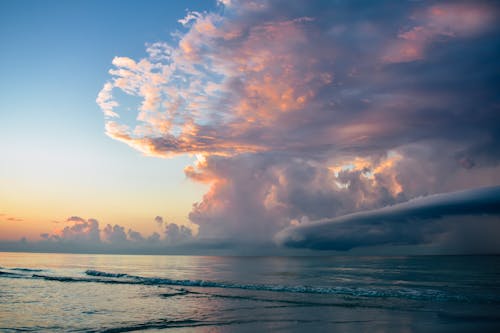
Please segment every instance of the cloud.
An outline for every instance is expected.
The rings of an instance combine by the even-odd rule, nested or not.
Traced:
[[[210,189],[199,203],[195,204],[190,216],[191,221],[200,226],[199,233],[204,238],[224,238],[260,241],[270,238],[277,231],[289,225],[291,220],[310,219],[317,219],[327,216],[336,216],[362,209],[367,209],[395,203],[404,199],[398,181],[386,169],[399,158],[395,156],[382,156],[377,160],[358,160],[359,165],[343,170],[341,165],[337,168],[309,159],[276,154],[247,154],[229,158],[211,156],[195,167],[187,168],[186,173],[191,179],[210,182]]]
[[[456,225],[475,223],[470,219],[460,221],[448,220],[446,225],[440,222],[445,217],[475,216],[474,220],[483,215],[491,215],[496,216],[495,235],[500,231],[500,186],[441,194],[437,194],[414,199],[406,202],[378,209],[350,214],[328,220],[301,224],[281,231],[274,237],[278,243],[285,246],[323,250],[348,250],[356,247],[393,244],[419,244],[431,242],[437,235],[456,228],[467,229]]]
[[[491,32],[496,11],[485,4],[447,4],[425,7],[421,4],[396,5],[394,16],[379,11],[392,6],[387,3],[379,8],[367,6],[364,20],[355,19],[357,10],[349,6],[335,4],[319,9],[305,3],[284,10],[276,4],[261,2],[261,11],[228,9],[227,16],[211,13],[188,13],[189,30],[180,37],[177,47],[158,42],[148,47],[148,57],[138,61],[125,57],[113,58],[112,80],[106,83],[98,102],[105,113],[107,134],[149,155],[164,156],[188,153],[231,155],[242,153],[282,150],[327,149],[335,150],[367,148],[378,144],[382,149],[396,142],[417,139],[424,134],[444,138],[450,133],[434,130],[428,134],[409,131],[428,109],[436,108],[441,112],[455,99],[470,100],[467,96],[445,96],[438,91],[425,97],[416,89],[406,89],[401,84],[406,77],[404,71],[384,66],[388,62],[410,62],[418,59],[429,60],[425,70],[442,67],[441,71],[457,69],[458,64],[432,58],[432,54],[423,54],[423,47],[442,36],[448,37],[441,41],[443,51],[454,40]],[[114,89],[140,98],[135,127],[126,126],[109,116],[109,100],[118,103],[111,93]],[[414,84],[431,85],[435,79],[418,75],[413,80]],[[491,51],[477,49],[471,52],[477,57],[492,56]],[[436,128],[444,124],[445,118],[435,118]],[[397,48],[394,55],[383,55],[387,49]],[[401,48],[413,48],[416,54],[405,53]],[[403,32],[399,30],[408,25],[412,27]],[[462,110],[454,110],[460,116]],[[407,111],[399,112],[403,106]]]
[[[19,217],[14,216],[10,216],[6,214],[2,213],[0,213],[0,221],[13,222],[20,222],[24,221],[24,219]]]
[[[67,219],[66,222],[72,224],[65,227],[61,230],[57,232],[49,238],[56,240],[67,241],[81,243],[98,243],[101,241],[99,227],[99,222],[94,219],[88,219],[86,220],[80,217],[76,216],[72,216]]]
[[[207,184],[209,191],[194,206],[188,218],[199,227],[199,240],[225,239],[260,242],[270,240],[275,233],[300,221],[324,219],[400,203],[420,196],[500,184],[500,98],[497,90],[500,67],[497,60],[500,53],[500,29],[497,24],[499,8],[494,2],[383,2],[356,4],[348,2],[325,2],[297,1],[292,4],[281,1],[224,1],[224,11],[191,13],[179,21],[183,29],[173,42],[158,42],[147,45],[146,56],[140,60],[118,55],[113,60],[110,78],[96,100],[104,113],[106,134],[147,155],[162,157],[189,154],[198,156],[197,163],[185,167],[185,174],[191,180]],[[136,110],[134,122],[127,122],[120,115],[131,106]],[[128,105],[123,93],[137,99],[136,105]]]
[[[127,236],[130,241],[135,242],[142,242],[145,240],[141,233],[138,232],[131,229],[129,229],[127,233]]]
[[[178,225],[174,223],[170,223],[166,225],[165,230],[165,241],[170,244],[176,244],[184,242],[191,241],[193,238],[192,231],[190,228],[183,225]]]
[[[176,245],[193,239],[192,230],[188,227],[174,223],[170,223],[165,226],[164,238],[156,232],[146,237],[139,232],[129,228],[127,232],[125,227],[117,224],[113,225],[107,224],[104,228],[100,228],[99,223],[96,219],[86,219],[76,216],[71,216],[65,222],[69,225],[52,233],[41,233],[40,238],[46,242],[66,244],[77,243],[88,246],[97,246],[103,249],[109,249],[125,247],[135,248],[140,247],[145,248],[159,246],[167,247]]]
[[[20,222],[25,221],[21,218],[13,217],[9,217],[5,219],[8,221],[15,222]]]
[[[164,225],[164,242],[171,245],[176,245],[180,243],[183,243],[194,240],[194,237],[192,229],[188,227],[183,225],[179,225],[175,223],[164,223],[164,219],[160,216],[156,216],[154,220],[158,225],[162,229]],[[156,232],[148,238],[151,241],[155,242],[160,240],[161,236]]]
[[[108,223],[105,228],[102,231],[106,240],[112,243],[122,243],[127,242],[127,233],[125,232],[125,228],[119,225],[116,225],[112,226]]]
[[[164,222],[162,217],[160,216],[156,216],[154,219],[154,220],[160,228],[161,227],[162,227]]]
[[[160,240],[161,235],[156,232],[154,232],[154,233],[149,236],[148,235],[147,241],[150,243],[158,243]]]
[[[383,56],[384,61],[396,63],[401,62],[406,62],[424,59],[426,49],[434,43],[446,41],[449,39],[473,36],[485,31],[493,22],[495,16],[489,7],[480,3],[476,4],[470,3],[443,3],[434,5],[419,11],[412,17],[415,25],[409,29],[398,34],[398,40],[389,44],[387,48],[387,53]]]

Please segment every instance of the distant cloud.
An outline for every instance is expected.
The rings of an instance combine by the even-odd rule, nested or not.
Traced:
[[[186,154],[197,155],[197,162],[184,168],[187,178],[209,185],[209,191],[194,206],[188,218],[199,227],[198,241],[214,239],[236,241],[267,242],[277,232],[301,221],[325,219],[398,204],[420,196],[500,184],[500,97],[498,93],[500,44],[499,7],[497,3],[486,1],[404,2],[380,1],[367,3],[294,1],[293,5],[280,1],[234,1],[219,1],[224,10],[215,12],[190,12],[179,20],[182,30],[174,43],[158,42],[147,44],[146,56],[140,60],[118,55],[113,59],[110,77],[96,99],[104,114],[106,134],[147,155],[165,157]],[[135,122],[123,121],[120,114],[131,106],[136,110]],[[139,102],[134,106],[119,97],[124,94],[136,97]]]
[[[71,225],[65,227],[61,230],[52,236],[51,239],[55,239],[63,241],[69,241],[83,243],[97,243],[101,240],[100,236],[99,223],[96,219],[88,219],[86,220],[80,217],[76,216],[72,216],[65,221],[71,224]]]
[[[144,238],[141,233],[138,232],[131,229],[129,229],[127,233],[128,239],[134,242],[144,242]]]
[[[70,224],[52,233],[43,233],[39,235],[42,241],[48,244],[57,245],[61,245],[63,250],[67,246],[71,247],[71,244],[79,244],[81,250],[91,250],[94,245],[102,251],[125,248],[134,249],[161,249],[161,247],[166,247],[177,246],[186,242],[193,240],[192,230],[186,226],[170,223],[165,226],[165,231],[163,236],[155,232],[148,236],[144,236],[139,232],[132,229],[126,230],[125,226],[107,224],[104,228],[100,228],[99,222],[95,219],[86,219],[76,216],[71,216],[64,222]],[[71,250],[70,248],[65,250]]]
[[[17,222],[21,222],[25,220],[21,218],[11,217],[9,217],[5,219],[8,221]]]
[[[166,225],[165,230],[165,240],[170,244],[176,244],[193,240],[192,230],[191,229],[187,227],[182,225],[180,226],[174,223],[170,223]]]
[[[13,222],[20,222],[24,221],[24,219],[19,217],[11,216],[4,213],[0,213],[0,221]]]
[[[151,243],[155,243],[159,242],[161,237],[159,233],[155,232],[154,233],[149,236],[148,235],[147,241]]]
[[[406,202],[383,208],[350,214],[332,219],[302,224],[283,230],[274,237],[278,243],[285,246],[323,250],[348,250],[356,247],[393,244],[416,244],[429,243],[434,240],[437,234],[441,234],[454,229],[461,229],[460,224],[474,223],[481,216],[489,215],[496,216],[495,227],[495,234],[500,234],[500,187],[491,187],[443,194],[437,194],[411,200]],[[441,223],[442,218],[452,216],[474,216],[473,220],[449,220],[445,224]],[[500,250],[498,245],[495,250]]]
[[[127,241],[127,235],[125,231],[125,228],[119,225],[116,225],[112,226],[109,224],[107,224],[103,231],[105,238],[105,239],[111,243],[123,243]]]
[[[154,220],[160,228],[161,227],[162,227],[164,222],[162,217],[160,216],[156,216],[154,219]]]
[[[195,237],[191,228],[183,225],[179,225],[175,223],[164,223],[164,219],[160,216],[156,216],[154,219],[158,226],[164,230],[164,240],[166,243],[174,245],[175,244],[184,243],[190,241],[194,241]],[[155,232],[154,234],[148,237],[149,240],[155,242],[161,239],[161,235]]]

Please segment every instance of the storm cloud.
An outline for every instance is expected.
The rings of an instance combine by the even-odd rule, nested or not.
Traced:
[[[198,239],[225,239],[260,242],[269,240],[280,230],[312,220],[330,219],[344,215],[399,204],[417,197],[500,184],[500,96],[498,92],[500,72],[500,36],[498,3],[486,1],[371,2],[285,1],[233,1],[221,3],[215,12],[188,12],[173,40],[147,44],[145,57],[137,60],[124,56],[114,57],[110,77],[96,99],[104,114],[106,134],[147,155],[165,157],[186,154],[197,155],[197,162],[184,168],[187,178],[207,185],[208,191],[194,206],[188,218],[199,227]],[[359,243],[381,243],[365,235],[368,225],[355,221],[352,226],[359,228]],[[390,233],[396,226],[391,222],[381,233]],[[339,250],[355,244],[347,239]],[[342,223],[348,235],[350,222]],[[413,221],[405,220],[411,230]],[[404,242],[412,243],[409,235]]]

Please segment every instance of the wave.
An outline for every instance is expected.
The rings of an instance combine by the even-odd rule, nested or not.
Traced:
[[[25,268],[11,268],[10,270],[25,272],[40,272],[44,271],[43,269],[39,269]]]
[[[12,268],[0,267],[0,276],[10,277],[15,278],[21,278],[25,276],[25,274],[23,273],[28,273],[41,272],[45,270],[41,269],[21,268]]]
[[[24,275],[11,272],[1,271],[0,271],[0,276],[4,276],[17,277],[21,277]]]
[[[94,270],[88,270],[84,272],[86,275],[104,277],[108,277],[117,278],[124,277],[128,277],[131,276],[125,273],[111,273]]]
[[[78,282],[76,283],[89,282],[109,284],[139,284],[129,281],[111,280],[91,278],[79,277],[60,276],[42,275],[38,274],[34,274],[30,277],[37,279],[41,279],[50,281],[67,282]]]
[[[283,285],[271,284],[247,284],[206,280],[173,279],[158,277],[147,277],[132,275],[124,273],[114,273],[95,270],[86,270],[83,276],[63,276],[44,274],[38,273],[44,270],[27,269],[19,270],[15,273],[7,271],[0,269],[0,277],[25,278],[43,279],[50,281],[82,283],[91,282],[91,283],[168,286],[233,289],[274,292],[309,294],[317,294],[377,298],[396,298],[416,300],[439,301],[447,301],[466,302],[475,301],[491,303],[500,303],[500,299],[492,296],[482,295],[478,295],[471,297],[451,293],[440,290],[419,288],[419,289],[395,287],[387,288],[368,288],[358,287],[336,286]],[[34,274],[28,274],[33,272],[38,272]]]
[[[236,289],[262,291],[296,293],[317,294],[346,295],[360,297],[391,297],[421,300],[465,300],[464,297],[457,295],[450,295],[438,290],[427,289],[419,290],[406,288],[390,289],[377,289],[342,287],[326,287],[299,285],[298,286],[280,285],[256,284],[244,284],[204,280],[183,280],[153,277],[144,277],[131,275],[123,273],[111,273],[93,270],[88,270],[84,273],[89,276],[115,278],[127,278],[127,280],[106,280],[103,282],[128,283],[148,285],[161,285],[191,287],[203,287],[229,289]]]

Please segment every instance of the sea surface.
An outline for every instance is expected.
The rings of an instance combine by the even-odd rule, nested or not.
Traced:
[[[56,254],[11,253],[0,252],[0,332],[7,332],[213,332],[488,332],[500,332],[500,256],[435,256],[379,257],[340,256],[296,257],[164,256]]]

